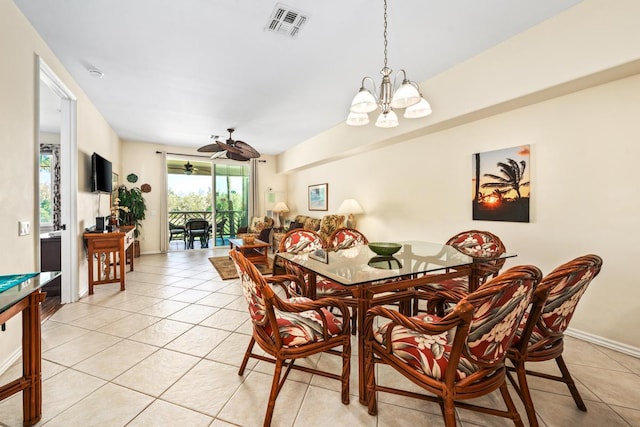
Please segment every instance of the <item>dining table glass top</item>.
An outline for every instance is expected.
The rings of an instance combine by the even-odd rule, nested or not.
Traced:
[[[376,281],[419,274],[432,273],[452,268],[468,266],[476,262],[486,262],[487,258],[474,258],[464,254],[451,246],[438,243],[419,241],[400,241],[401,249],[392,256],[382,256],[375,254],[366,244],[336,251],[325,250],[308,253],[278,253],[277,255],[319,275],[323,276],[345,286],[362,284]],[[515,255],[504,254],[497,258],[507,258]]]

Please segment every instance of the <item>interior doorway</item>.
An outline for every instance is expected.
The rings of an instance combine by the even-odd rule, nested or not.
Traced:
[[[35,137],[36,167],[40,184],[40,175],[42,155],[49,156],[49,169],[42,172],[49,175],[49,210],[50,216],[44,215],[41,223],[41,209],[47,205],[40,202],[47,197],[41,197],[39,185],[35,189],[35,216],[38,220],[33,229],[38,235],[38,255],[43,249],[41,238],[59,238],[59,249],[49,256],[57,259],[61,273],[60,294],[61,304],[77,301],[79,293],[78,285],[77,222],[77,181],[76,98],[72,93],[49,67],[42,58],[37,57],[38,73],[36,84],[36,99],[37,107]],[[46,264],[49,260],[40,255],[39,260],[41,265]]]

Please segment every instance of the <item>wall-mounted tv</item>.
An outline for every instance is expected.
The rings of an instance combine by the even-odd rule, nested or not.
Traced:
[[[101,193],[99,192],[112,193],[112,163],[98,154],[94,152],[91,157],[92,170],[91,179],[91,191]]]

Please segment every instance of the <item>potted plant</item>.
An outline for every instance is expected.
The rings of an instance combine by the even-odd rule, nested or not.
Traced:
[[[137,187],[128,188],[124,185],[120,185],[117,189],[117,196],[119,203],[119,213],[120,225],[135,226],[134,235],[135,239],[139,236],[141,229],[141,221],[145,219],[146,213],[146,206],[142,190]],[[136,239],[134,243],[134,251],[136,258],[140,254],[139,243]]]

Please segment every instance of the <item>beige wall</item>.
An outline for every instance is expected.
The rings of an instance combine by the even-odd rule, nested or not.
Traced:
[[[0,1],[0,94],[0,148],[4,157],[3,166],[0,170],[0,201],[2,208],[0,215],[0,240],[5,248],[0,265],[0,274],[6,274],[39,270],[37,251],[38,246],[37,237],[36,181],[37,177],[36,161],[37,157],[35,120],[37,108],[35,96],[38,79],[36,54],[40,56],[69,89],[77,99],[78,182],[78,224],[79,230],[94,224],[96,215],[108,207],[108,202],[100,208],[97,196],[89,193],[89,155],[96,150],[116,163],[119,156],[118,137],[113,131],[20,12],[11,1]],[[16,316],[7,326],[7,332],[0,332],[0,373],[19,349],[20,337],[20,317]],[[78,286],[81,294],[87,290],[86,257],[83,252],[81,235],[77,235],[79,261],[78,269]],[[32,222],[32,234],[18,237],[18,223],[21,219]]]
[[[329,212],[334,212],[344,198],[356,198],[367,212],[359,218],[359,226],[371,240],[421,239],[442,242],[462,229],[487,229],[502,237],[509,251],[519,255],[506,265],[535,264],[547,272],[570,259],[591,252],[604,257],[603,271],[584,297],[571,325],[575,334],[640,355],[640,335],[634,332],[640,318],[636,275],[632,267],[640,255],[635,224],[640,212],[636,172],[640,149],[640,74],[640,30],[635,18],[640,15],[640,2],[587,0],[572,9],[422,84],[423,91],[432,104],[435,113],[427,119],[403,123],[397,129],[349,128],[342,124],[278,156],[279,170],[288,172],[289,198],[294,211],[306,213],[307,185],[329,182]],[[531,144],[532,214],[531,223],[471,221],[471,154],[526,144]]]
[[[141,253],[158,253],[160,249],[161,228],[169,226],[161,222],[162,198],[166,196],[161,192],[162,183],[165,178],[165,172],[161,156],[155,151],[165,151],[172,153],[191,155],[203,155],[195,150],[182,147],[174,147],[136,141],[124,141],[122,145],[122,165],[120,177],[120,182],[126,184],[125,177],[132,172],[139,176],[138,186],[144,183],[149,183],[153,191],[144,195],[147,208],[146,218],[142,223],[142,233],[140,237]],[[286,186],[286,176],[275,173],[275,157],[263,155],[260,159],[266,161],[258,163],[258,193],[263,196],[269,186],[276,190],[284,190]],[[265,211],[264,204],[264,197],[260,195],[257,213],[264,215]]]

